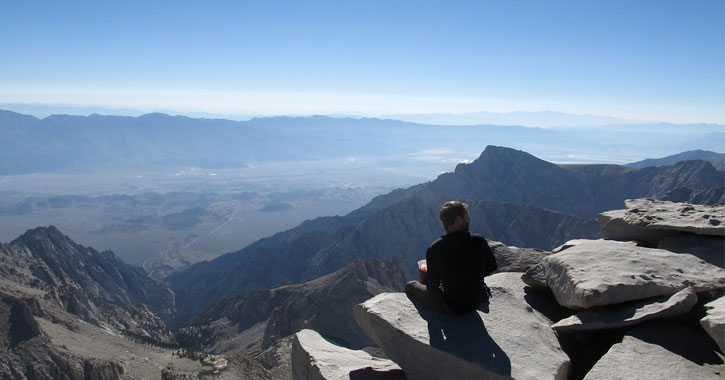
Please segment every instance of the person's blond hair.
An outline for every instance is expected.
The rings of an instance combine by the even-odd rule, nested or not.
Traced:
[[[441,221],[443,225],[446,230],[450,227],[455,223],[457,216],[463,218],[467,215],[467,211],[468,205],[464,203],[457,201],[448,201],[441,207],[439,215]]]

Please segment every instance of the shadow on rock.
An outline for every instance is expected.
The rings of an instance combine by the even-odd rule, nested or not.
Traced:
[[[414,305],[423,319],[427,321],[430,340],[430,346],[453,355],[459,358],[476,364],[492,372],[507,376],[511,376],[511,363],[509,358],[497,343],[490,336],[478,311],[458,316],[442,314],[432,310],[413,300]],[[488,313],[488,305],[484,303],[479,308],[480,312]]]

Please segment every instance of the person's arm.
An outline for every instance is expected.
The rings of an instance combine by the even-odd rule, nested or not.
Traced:
[[[481,239],[482,241],[482,251],[484,260],[483,261],[483,270],[484,276],[488,276],[497,270],[497,263],[495,257],[492,252],[485,239]]]
[[[437,261],[438,257],[433,253],[431,248],[429,247],[426,253],[426,258],[428,271],[424,283],[425,285],[434,289],[438,289],[440,282],[440,275],[439,271],[440,269],[440,265]]]

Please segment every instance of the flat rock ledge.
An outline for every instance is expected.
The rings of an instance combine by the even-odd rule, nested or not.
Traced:
[[[546,257],[542,260],[546,282],[554,294],[559,304],[571,309],[583,309],[672,294],[689,287],[696,292],[725,289],[725,270],[688,254],[679,254],[660,249],[640,247],[632,242],[622,242],[607,240],[577,240],[564,244],[566,248]]]
[[[405,380],[406,376],[398,365],[389,360],[373,357],[364,351],[360,350],[352,350],[335,345],[326,340],[318,333],[312,330],[306,329],[300,331],[294,336],[291,355],[293,380],[387,380]]]
[[[678,379],[722,380],[718,373],[722,373],[723,369],[720,359],[711,348],[711,343],[707,337],[673,323],[650,323],[634,329],[627,333],[621,342],[614,345],[595,365],[585,376],[583,380],[628,380],[632,379],[645,380]]]
[[[683,232],[700,235],[725,236],[725,207],[719,206],[694,205],[686,203],[679,203],[644,198],[625,200],[626,209],[609,211],[600,214],[598,218],[603,234],[608,238],[616,240],[633,240],[655,244],[666,236]]]
[[[705,305],[707,311],[707,315],[700,322],[706,332],[710,335],[720,348],[721,352],[725,353],[725,295]]]
[[[600,330],[618,328],[639,324],[648,320],[669,318],[688,313],[696,305],[698,298],[693,288],[687,288],[672,295],[617,305],[597,310],[591,309],[580,312],[570,317],[561,320],[551,326],[554,330],[562,332],[576,332]]]
[[[487,283],[491,289],[493,296],[489,305],[483,305],[478,311],[459,316],[444,315],[415,304],[403,293],[383,293],[355,307],[354,311],[356,320],[366,333],[374,340],[388,357],[399,365],[410,379],[533,379],[567,379],[570,362],[568,356],[563,352],[547,318],[532,308],[525,300],[521,273],[498,273],[487,278]]]

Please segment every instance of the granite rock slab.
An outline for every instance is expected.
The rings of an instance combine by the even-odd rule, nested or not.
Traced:
[[[650,322],[637,327],[626,334],[620,343],[615,344],[594,366],[585,376],[583,380],[629,380],[633,379],[644,380],[678,379],[687,380],[693,379],[704,380],[723,379],[719,375],[723,370],[722,360],[716,355],[707,337],[698,331],[688,329],[670,322]]]
[[[632,242],[622,242],[607,240],[578,240],[575,244],[557,253],[545,257],[542,262],[546,276],[546,281],[560,305],[573,309],[583,309],[672,294],[689,287],[697,292],[710,290],[725,289],[725,270],[688,254],[679,254],[659,249],[640,247]]]
[[[696,205],[685,203],[680,203],[643,198],[625,200],[626,209],[609,211],[600,214],[598,218],[602,232],[605,237],[616,240],[633,240],[655,244],[666,236],[681,233],[688,233],[700,235],[725,236],[725,206]]]
[[[374,357],[362,350],[352,350],[335,345],[326,340],[318,333],[313,330],[306,329],[300,331],[294,336],[291,353],[292,361],[292,374],[294,380],[402,380],[406,379],[405,375],[399,366],[389,360]]]
[[[566,379],[570,363],[568,356],[563,352],[547,318],[526,302],[526,294],[520,273],[499,273],[488,277],[486,281],[493,294],[489,304],[480,306],[478,311],[459,316],[440,314],[411,301],[404,293],[387,293],[381,294],[355,307],[355,318],[364,331],[372,338],[389,358],[402,367],[409,379]]]
[[[649,320],[675,317],[687,313],[694,307],[698,300],[695,292],[691,287],[678,292],[671,296],[665,296],[606,307],[604,308],[584,310],[570,317],[559,321],[551,326],[555,330],[561,332],[577,332],[610,329],[635,325]]]

